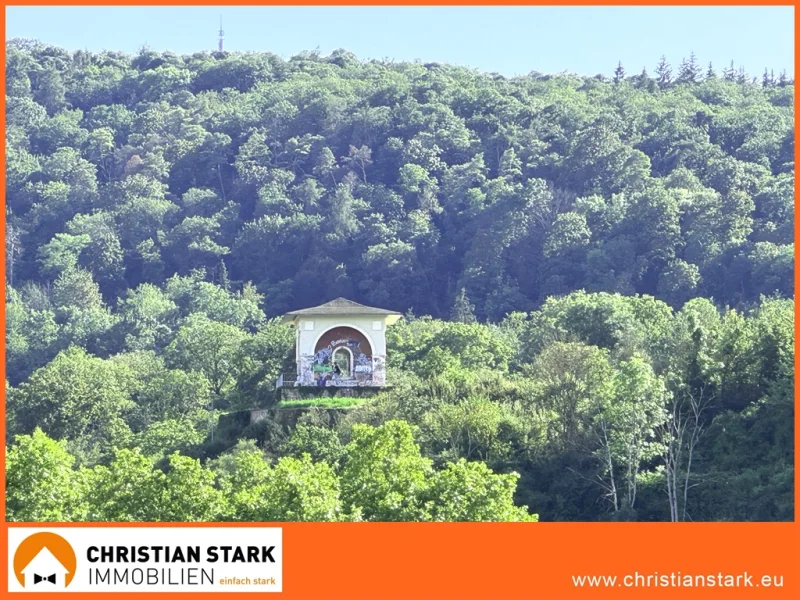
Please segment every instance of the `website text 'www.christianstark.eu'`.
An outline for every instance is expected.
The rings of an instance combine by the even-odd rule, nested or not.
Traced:
[[[611,587],[642,588],[668,587],[677,588],[681,587],[690,588],[733,588],[784,587],[784,575],[753,575],[746,572],[735,574],[722,573],[710,574],[684,574],[679,571],[665,574],[654,573],[648,574],[633,573],[622,576],[612,575],[573,575],[572,580],[574,587],[580,587],[607,588]]]

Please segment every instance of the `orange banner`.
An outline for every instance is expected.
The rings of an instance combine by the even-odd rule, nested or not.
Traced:
[[[227,524],[182,525],[186,527],[227,528],[235,532],[236,527],[281,527],[283,531],[283,589],[280,595],[289,598],[613,598],[795,598],[800,590],[797,577],[797,540],[795,524],[646,524],[532,523],[528,524],[440,523],[363,523],[359,524],[331,523]],[[175,594],[154,592],[132,595],[169,598]],[[146,527],[174,527],[178,525],[153,522]],[[98,526],[94,524],[57,525],[77,528]],[[116,524],[112,526],[138,528],[145,524]],[[239,597],[239,594],[211,593],[215,596]],[[119,594],[99,594],[93,596],[113,598]]]

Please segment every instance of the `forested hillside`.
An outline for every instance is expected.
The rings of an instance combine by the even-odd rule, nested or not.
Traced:
[[[542,520],[790,520],[793,514],[794,206],[794,81],[768,72],[754,80],[735,66],[701,68],[694,57],[630,76],[620,64],[609,78],[538,74],[509,78],[449,65],[363,61],[343,50],[326,57],[311,52],[285,60],[267,53],[71,53],[32,41],[7,43],[6,337],[9,517],[18,520],[360,520],[527,520],[536,512]],[[339,296],[407,314],[387,332],[390,389],[363,406],[339,414],[310,410],[293,429],[265,421],[247,428],[240,442],[215,428],[221,413],[273,404],[275,378],[292,367],[294,332],[274,319],[286,311],[320,304]]]

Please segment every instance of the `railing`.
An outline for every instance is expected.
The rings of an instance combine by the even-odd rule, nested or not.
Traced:
[[[286,387],[290,387],[294,386],[297,381],[298,377],[297,373],[290,373],[288,374],[281,374],[278,379],[276,383],[276,388]]]
[[[329,379],[324,387],[377,387],[383,385],[374,383],[371,376],[343,376],[345,375]],[[280,375],[275,384],[276,389],[284,387],[294,387],[299,385],[299,375],[296,373],[285,373]],[[312,383],[303,385],[317,386],[316,380]]]

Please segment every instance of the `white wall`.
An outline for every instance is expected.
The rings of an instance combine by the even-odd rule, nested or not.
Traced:
[[[347,317],[337,316],[318,316],[298,319],[298,325],[299,337],[297,347],[297,357],[314,354],[316,343],[323,334],[331,329],[338,327],[351,327],[361,331],[369,341],[372,347],[371,354],[385,356],[386,352],[385,332],[386,326],[385,317],[379,315],[375,318],[364,316]],[[380,332],[372,330],[374,322],[380,322],[381,326]],[[313,323],[313,331],[306,330],[306,323]]]

